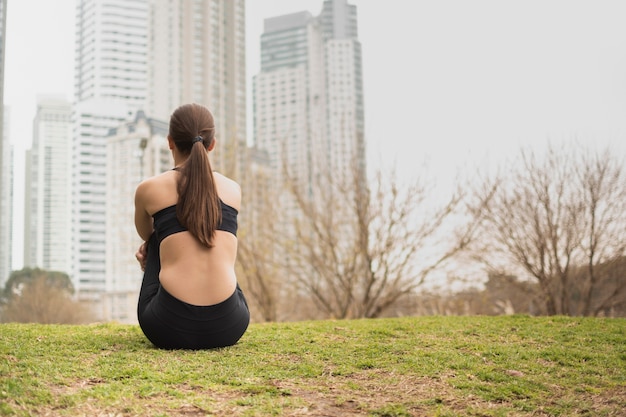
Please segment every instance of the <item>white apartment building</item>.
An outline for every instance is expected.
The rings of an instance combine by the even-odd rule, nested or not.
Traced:
[[[97,301],[106,290],[105,277],[106,246],[105,242],[106,194],[106,140],[109,130],[132,118],[136,111],[145,106],[147,94],[149,22],[149,0],[78,0],[76,11],[75,88],[74,122],[72,160],[72,279],[80,298]]]
[[[105,243],[106,213],[106,138],[111,130],[130,118],[134,111],[132,107],[120,101],[100,99],[77,102],[74,107],[74,121],[72,160],[72,280],[80,298],[86,300],[98,301],[105,290],[105,269],[106,247]]]
[[[77,102],[93,99],[103,99],[118,100],[137,108],[144,106],[146,101],[147,81],[149,0],[78,0],[76,13],[75,78],[75,93]]]
[[[173,159],[167,143],[168,123],[146,117],[140,110],[133,121],[126,123],[111,131],[107,139],[106,212],[106,232],[105,294],[99,315],[106,321],[115,321],[125,323],[136,323],[137,319],[136,312],[138,295],[142,277],[142,273],[134,255],[142,241],[138,235],[134,226],[134,195],[137,185],[145,178],[159,174],[173,167]]]
[[[71,273],[71,239],[72,219],[71,215],[72,141],[71,103],[62,96],[39,97],[33,128],[33,137],[31,149],[26,152],[25,164],[26,170],[24,216],[24,266]]]
[[[328,153],[330,168],[335,172],[340,172],[344,177],[350,175],[351,170],[358,169],[362,174],[366,171],[365,160],[364,121],[361,64],[361,52],[360,43],[353,39],[328,39],[325,46],[326,66],[326,81],[328,89],[327,98],[326,127],[327,147],[333,151]]]

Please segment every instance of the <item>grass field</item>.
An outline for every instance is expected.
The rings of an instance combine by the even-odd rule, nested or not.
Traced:
[[[0,415],[7,416],[245,416],[285,415],[326,416],[626,416],[626,319],[607,319],[511,316],[507,317],[427,317],[392,319],[253,324],[237,346],[213,351],[165,351],[153,349],[136,326],[122,325],[56,326],[13,324],[0,324]]]

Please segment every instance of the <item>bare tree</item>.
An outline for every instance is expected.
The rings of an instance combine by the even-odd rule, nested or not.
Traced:
[[[2,308],[2,322],[38,323],[49,324],[55,323],[62,324],[73,324],[89,322],[91,318],[89,311],[77,301],[72,299],[73,288],[67,275],[59,272],[26,268],[20,271],[13,272],[5,287],[4,294],[4,302]]]
[[[258,244],[264,239],[255,238],[253,241],[243,239],[239,245],[238,258],[238,274],[245,286],[246,295],[255,305],[261,320],[269,322],[278,320],[279,314],[278,310],[279,306],[278,288],[279,284],[275,274],[276,268],[273,268],[271,256],[267,251],[267,247]]]
[[[267,199],[263,198],[254,202],[249,208],[254,208],[254,212],[248,212],[243,219],[239,242],[237,262],[237,273],[242,282],[249,300],[255,304],[255,310],[263,321],[275,321],[279,320],[280,294],[281,290],[280,279],[281,269],[275,260],[277,249],[275,243],[275,233],[274,226],[272,221],[275,217],[273,208],[269,204]],[[255,217],[264,221],[254,221]]]
[[[497,265],[496,270],[510,270],[513,265],[537,282],[548,314],[595,315],[608,308],[625,294],[626,288],[626,277],[611,280],[600,266],[616,262],[626,254],[626,180],[622,162],[607,150],[598,153],[579,147],[564,147],[558,150],[551,145],[543,158],[532,152],[521,151],[520,167],[510,166],[507,175],[500,175],[495,179],[485,181],[477,194],[484,210],[481,246],[476,248],[477,257],[494,268],[498,259],[505,259],[510,265]]]
[[[281,268],[275,261],[278,249],[275,243],[277,231],[275,222],[278,212],[276,204],[276,195],[277,191],[272,181],[272,173],[269,166],[267,153],[254,148],[247,148],[238,178],[242,188],[242,210],[240,224],[237,263],[237,275],[243,286],[248,299],[255,307],[251,309],[254,316],[263,321],[277,321],[280,317],[280,298],[281,289],[280,280]]]
[[[371,186],[365,181],[362,169],[355,165],[351,172],[343,176],[333,172],[322,173],[314,183],[304,183],[291,175],[287,177],[288,187],[299,212],[294,217],[293,235],[283,247],[289,261],[286,266],[303,291],[310,296],[325,315],[336,318],[379,317],[403,297],[411,293],[426,282],[433,272],[442,266],[469,244],[475,230],[476,222],[461,222],[458,216],[463,200],[463,192],[459,189],[441,205],[434,206],[430,198],[432,189],[426,182],[417,180],[403,187],[394,172],[387,176],[378,171]]]

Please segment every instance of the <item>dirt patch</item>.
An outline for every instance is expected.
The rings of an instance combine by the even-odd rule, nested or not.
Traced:
[[[444,381],[395,374],[366,371],[348,376],[336,376],[328,377],[325,381],[315,380],[315,386],[306,386],[306,380],[288,381],[274,381],[275,385],[280,389],[302,400],[307,406],[286,415],[329,416],[355,416],[365,415],[377,410],[384,410],[388,407],[399,407],[406,413],[416,416],[426,403],[443,403],[454,396],[446,393],[452,390]]]
[[[56,385],[50,386],[50,390],[53,396],[60,396],[76,394],[78,392],[82,390],[87,389],[106,382],[106,381],[100,378],[88,378],[86,379],[80,379],[68,385]]]
[[[418,416],[431,414],[438,409],[462,415],[470,409],[479,410],[492,410],[508,406],[501,401],[492,403],[472,394],[460,395],[453,385],[454,374],[442,375],[432,378],[381,372],[380,370],[365,370],[349,375],[332,375],[322,378],[265,381],[253,389],[249,387],[226,387],[216,390],[182,384],[174,388],[180,401],[164,393],[157,393],[146,398],[138,398],[128,409],[124,403],[103,408],[91,400],[66,408],[25,409],[23,405],[9,401],[11,408],[47,417],[65,416],[116,417],[128,417],[154,415],[166,415],[172,417],[237,416],[249,413],[262,416],[265,410],[271,410],[283,416],[358,416],[371,415]],[[621,410],[626,409],[626,387],[618,387],[595,394],[578,393],[580,405],[570,412],[574,415],[595,415],[622,416]],[[106,382],[96,378],[75,381],[72,385],[51,387],[54,396],[70,395]],[[546,409],[540,406],[529,412],[520,411],[509,415],[516,416],[549,416],[549,404],[545,404]],[[554,387],[553,402],[572,394]],[[210,401],[193,401],[200,396]]]
[[[454,400],[453,390],[445,381],[399,375],[366,370],[349,376],[329,376],[324,379],[273,380],[269,384],[275,389],[272,397],[265,397],[260,401],[280,403],[282,416],[362,416],[389,406],[401,407],[403,414],[420,415],[419,410],[425,411],[425,402],[445,403]],[[52,417],[61,415],[105,417],[128,417],[138,415],[155,415],[162,414],[174,417],[225,416],[239,416],[256,408],[259,404],[253,405],[258,395],[262,396],[265,390],[257,392],[232,390],[218,391],[183,385],[176,388],[179,393],[189,393],[190,397],[200,394],[204,397],[211,399],[209,407],[202,408],[195,404],[187,403],[175,407],[160,394],[150,397],[141,413],[130,412],[122,406],[99,409],[89,400],[79,405],[63,409],[38,409],[37,415]],[[58,396],[70,395],[106,382],[96,378],[75,381],[72,385],[54,386],[50,388],[53,395]]]

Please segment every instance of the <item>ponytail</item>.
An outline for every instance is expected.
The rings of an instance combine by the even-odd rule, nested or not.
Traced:
[[[209,248],[213,247],[212,241],[216,230],[221,221],[221,206],[207,151],[214,141],[214,128],[212,115],[205,107],[195,104],[189,104],[178,108],[173,114],[170,123],[170,134],[179,150],[184,151],[189,148],[189,156],[179,169],[181,175],[177,185],[178,199],[176,210],[178,219],[183,226],[205,246]],[[176,129],[182,126],[188,129],[182,140],[173,134],[179,133]],[[196,125],[193,139],[190,139],[189,123]]]

